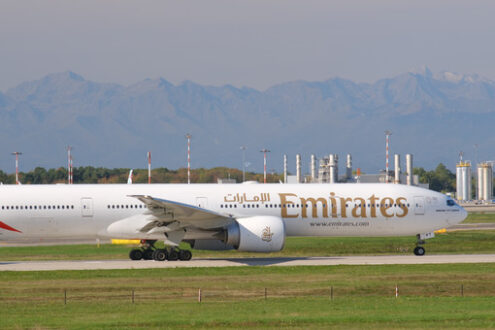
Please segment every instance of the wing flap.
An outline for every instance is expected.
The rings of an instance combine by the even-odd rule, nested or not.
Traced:
[[[230,215],[226,215],[215,212],[192,205],[153,197],[145,195],[131,195],[130,197],[136,198],[148,206],[148,207],[157,219],[163,219],[163,221],[178,221],[181,227],[189,227],[189,226],[202,229],[213,229],[226,227],[234,221]]]

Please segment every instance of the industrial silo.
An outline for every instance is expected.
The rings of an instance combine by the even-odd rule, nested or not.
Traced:
[[[334,183],[338,182],[338,155],[336,154],[330,154],[329,157],[329,179],[330,183]]]
[[[471,200],[471,162],[466,162],[460,161],[456,166],[456,167],[457,199],[460,200]]]
[[[477,189],[478,195],[478,199],[487,201],[492,199],[492,192],[493,186],[492,188],[493,176],[493,168],[491,163],[479,163],[478,166],[478,185]]]

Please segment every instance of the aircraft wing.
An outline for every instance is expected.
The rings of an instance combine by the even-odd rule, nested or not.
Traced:
[[[138,199],[145,204],[151,211],[153,215],[159,222],[161,220],[165,223],[176,222],[180,223],[180,227],[189,227],[189,226],[201,229],[208,229],[223,228],[231,224],[234,220],[230,215],[222,214],[208,210],[192,205],[153,197],[145,195],[132,195],[130,196]]]

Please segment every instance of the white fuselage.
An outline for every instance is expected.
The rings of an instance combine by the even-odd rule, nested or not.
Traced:
[[[287,236],[375,236],[412,235],[431,232],[461,222],[466,216],[465,210],[456,204],[447,205],[448,197],[436,192],[416,187],[391,184],[188,184],[117,184],[77,185],[0,185],[0,240],[31,238],[94,238],[111,236],[107,231],[108,226],[119,220],[147,212],[147,208],[141,201],[129,195],[146,195],[194,206],[224,215],[229,215],[234,219],[264,215],[282,218]],[[150,238],[145,236],[136,238]]]

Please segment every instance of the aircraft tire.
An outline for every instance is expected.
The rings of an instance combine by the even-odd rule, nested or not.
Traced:
[[[150,249],[147,249],[143,251],[143,259],[146,260],[153,260],[153,254],[154,250]]]
[[[156,261],[164,261],[168,259],[168,254],[166,250],[164,249],[155,249],[157,250],[153,251],[153,259]]]
[[[423,247],[419,246],[414,249],[414,254],[418,256],[423,256],[425,253],[425,249]]]
[[[175,261],[179,259],[179,254],[176,250],[172,248],[168,253],[168,257],[167,260],[171,261]]]
[[[188,250],[180,250],[179,253],[179,259],[183,261],[186,261],[191,260],[192,256],[192,253]]]
[[[129,258],[132,260],[141,260],[143,257],[143,252],[141,250],[137,249],[132,249],[129,254]]]

